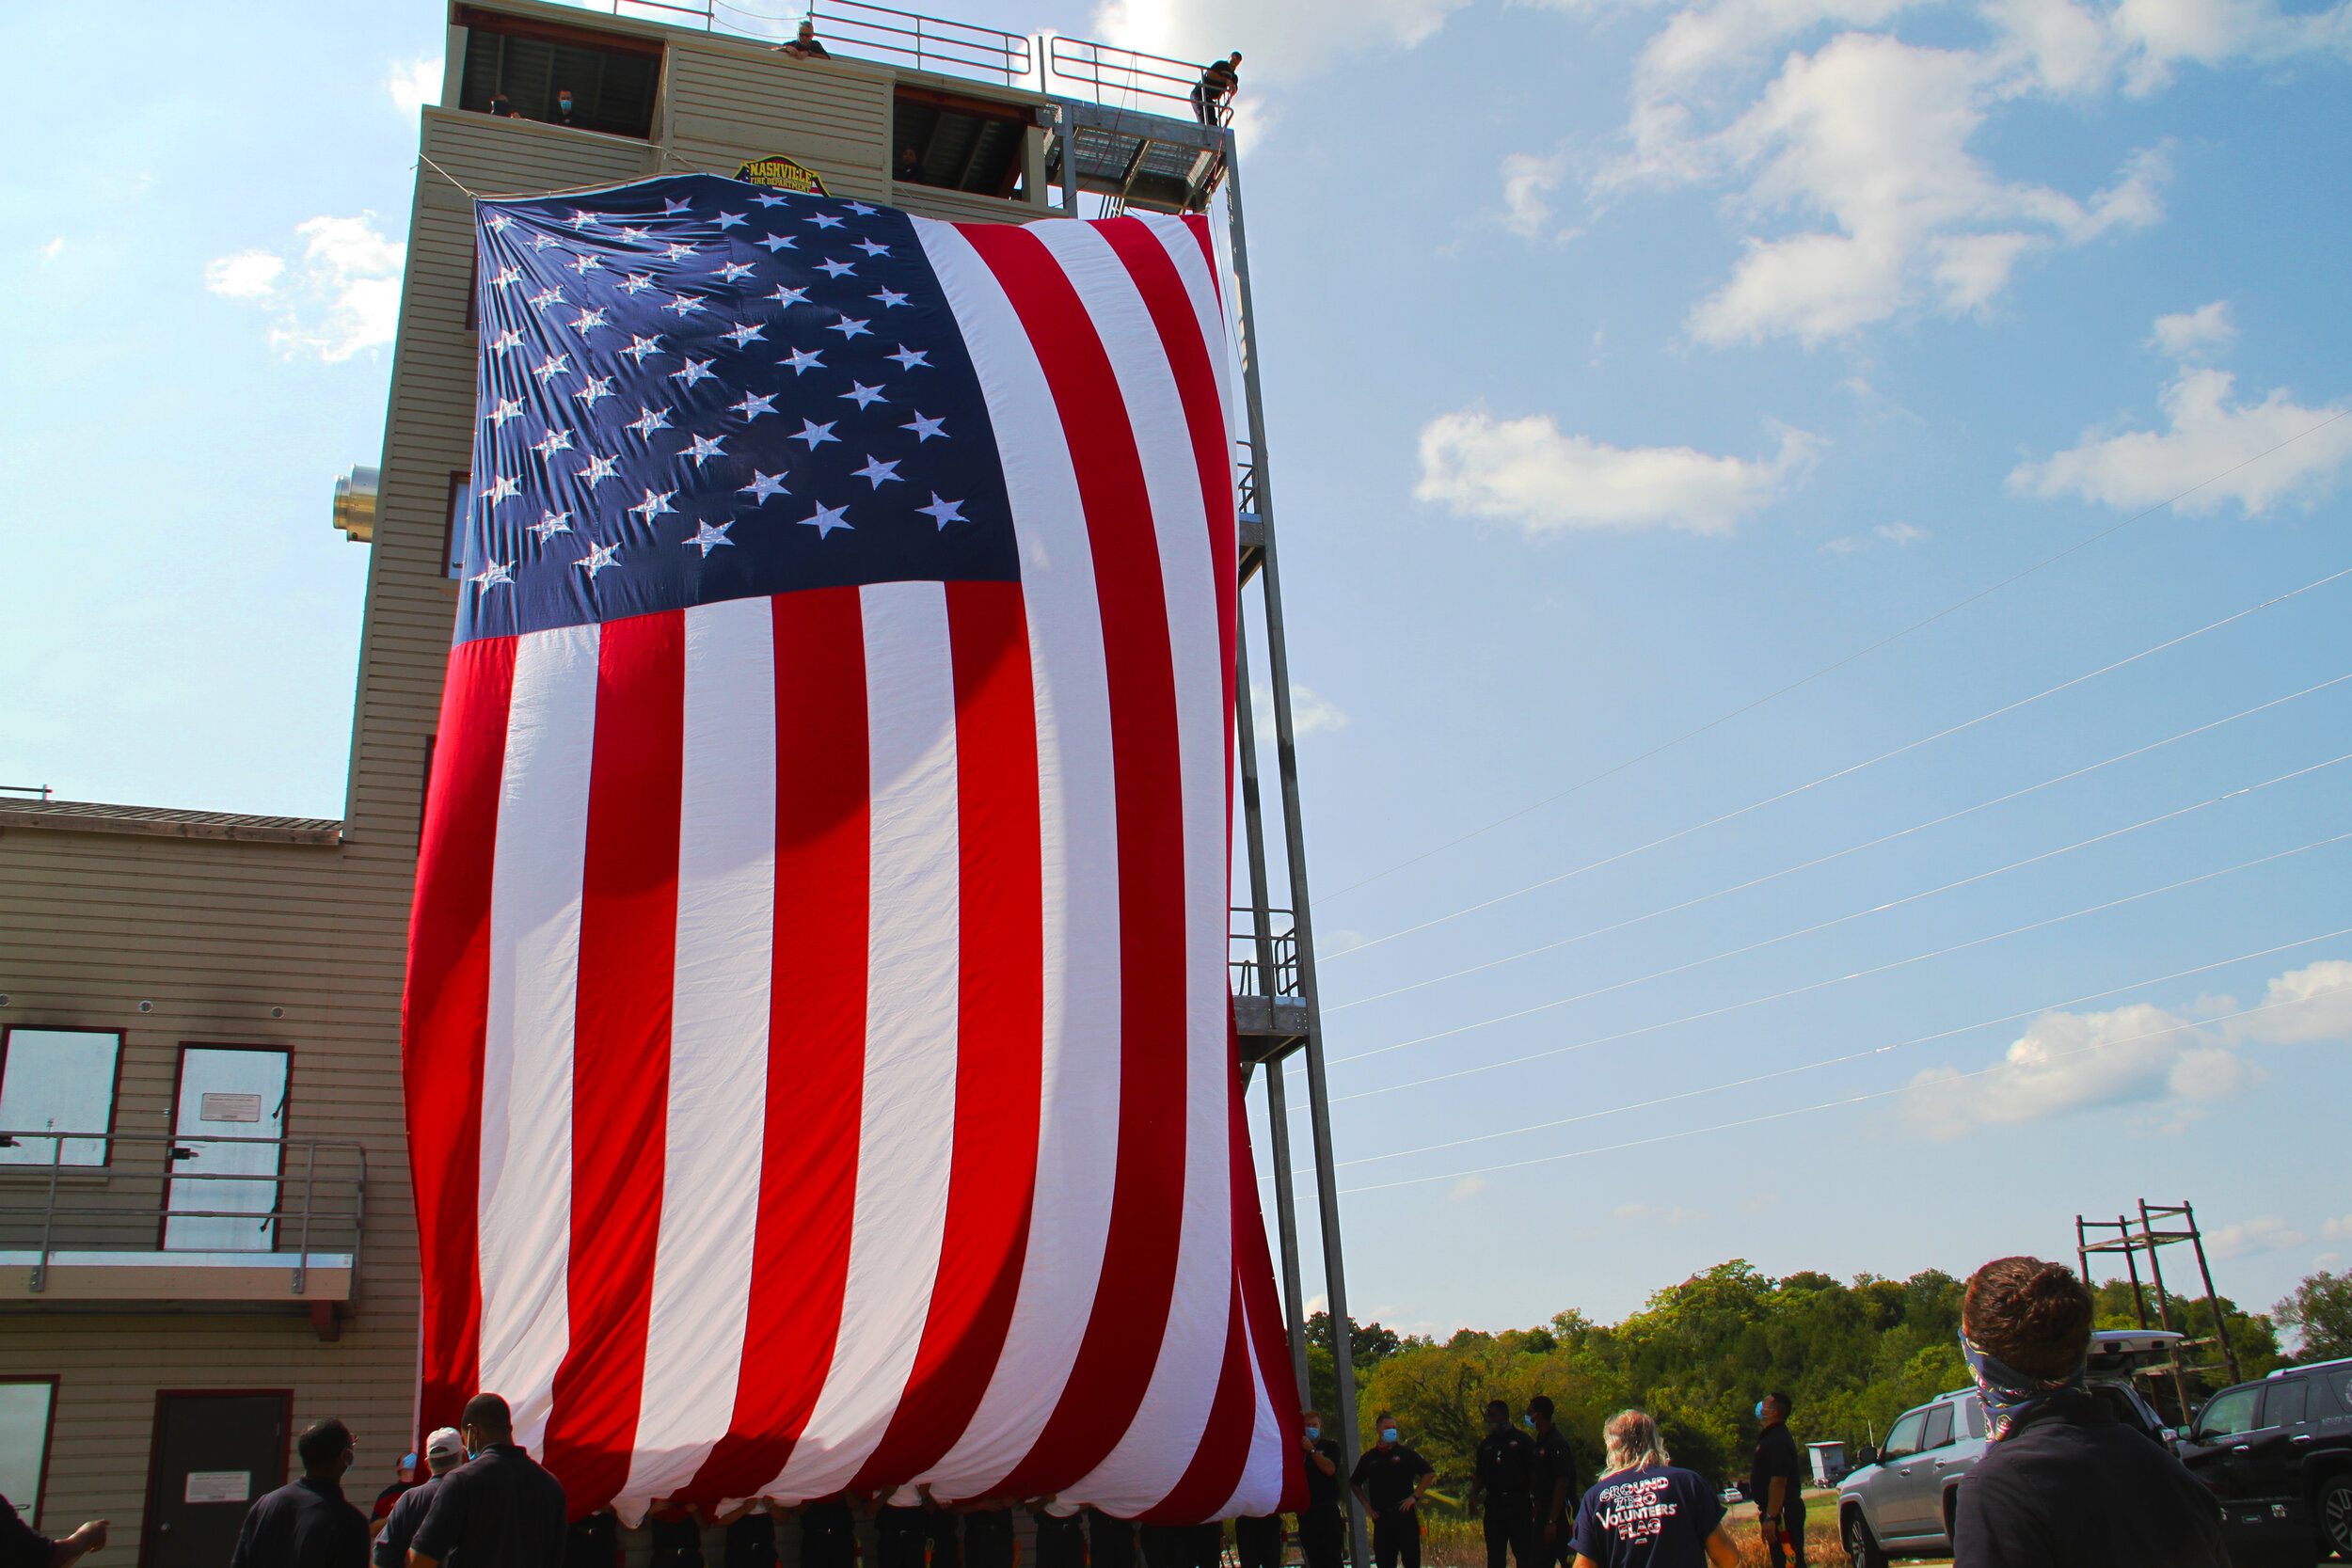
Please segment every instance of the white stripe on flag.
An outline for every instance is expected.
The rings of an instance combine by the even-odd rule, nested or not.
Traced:
[[[1018,542],[1036,706],[1040,790],[1043,936],[1041,1103],[1035,1199],[1016,1301],[992,1379],[964,1434],[925,1477],[943,1497],[982,1496],[1028,1454],[1060,1399],[1089,1321],[1108,1235],[1120,1127],[1120,950],[1117,831],[1107,673],[1090,544],[1067,442],[1050,388],[1020,320],[988,266],[951,225],[917,218],[914,225],[970,351],[995,433]]]
[[[1225,1355],[1232,1291],[1228,992],[1223,936],[1227,906],[1226,775],[1218,612],[1200,470],[1185,410],[1159,331],[1125,264],[1094,225],[1050,222],[1033,227],[1075,289],[1113,369],[1133,431],[1152,511],[1170,641],[1184,830],[1185,976],[1184,1195],[1175,1278],[1159,1355],[1143,1400],[1120,1441],[1072,1492],[1119,1514],[1138,1512],[1156,1504],[1183,1478],[1205,1427]]]
[[[774,931],[776,770],[773,613],[771,599],[758,595],[686,610],[675,969],[661,1209],[651,1292],[641,1414],[625,1497],[662,1497],[690,1481],[726,1427],[733,1408],[749,1305],[764,1139]]]
[[[598,669],[599,629],[591,624],[517,637],[493,863],[478,1202],[482,1386],[507,1396],[517,1443],[537,1450],[550,1413],[553,1378],[567,1350],[574,1036],[584,856]]]
[[[849,1264],[833,1361],[803,1436],[770,1493],[819,1497],[847,1484],[886,1431],[921,1347],[945,1231],[954,1147],[961,979],[959,803],[953,670],[945,587],[936,581],[875,584],[860,589],[865,632],[871,789],[871,852],[866,1028],[859,1151]]]
[[[1263,1378],[1263,1363],[1245,1309],[1242,1325],[1248,1341],[1248,1370],[1252,1398],[1253,1424],[1244,1472],[1233,1495],[1218,1512],[1218,1517],[1270,1514],[1280,1500],[1285,1478],[1285,1464],[1293,1450],[1294,1436],[1276,1426],[1272,1402]],[[1277,1063],[1270,1070],[1280,1070]]]

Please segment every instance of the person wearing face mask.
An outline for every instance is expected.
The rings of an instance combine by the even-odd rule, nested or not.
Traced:
[[[1474,1473],[1466,1503],[1470,1513],[1482,1513],[1488,1568],[1505,1568],[1507,1559],[1515,1556],[1520,1568],[1532,1568],[1528,1528],[1531,1515],[1533,1441],[1513,1425],[1506,1401],[1491,1400],[1484,1411],[1489,1433],[1476,1449]]]
[[[558,91],[555,106],[549,117],[551,123],[567,126],[578,124],[575,100],[570,87],[560,87]]]
[[[1372,1523],[1372,1546],[1377,1568],[1421,1568],[1422,1536],[1418,1505],[1434,1470],[1418,1453],[1401,1444],[1399,1431],[1391,1413],[1383,1411],[1377,1417],[1378,1446],[1362,1453],[1350,1481]]]
[[[1755,1449],[1750,1480],[1751,1495],[1757,1506],[1759,1528],[1768,1550],[1771,1568],[1781,1568],[1791,1560],[1798,1568],[1804,1568],[1805,1510],[1802,1496],[1803,1470],[1794,1442],[1785,1423],[1793,1403],[1787,1393],[1768,1393],[1754,1408],[1762,1428]]]
[[[1307,1485],[1307,1505],[1296,1516],[1299,1545],[1305,1568],[1341,1568],[1345,1534],[1338,1471],[1343,1456],[1338,1441],[1324,1434],[1319,1412],[1303,1411],[1301,1444]]]

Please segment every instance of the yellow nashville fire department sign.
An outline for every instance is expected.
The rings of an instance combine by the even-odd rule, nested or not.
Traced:
[[[778,154],[745,163],[738,171],[737,179],[778,189],[788,190],[823,196],[828,194],[818,175],[792,158]]]

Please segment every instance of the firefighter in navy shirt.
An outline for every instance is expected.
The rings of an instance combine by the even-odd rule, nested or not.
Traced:
[[[1759,1528],[1768,1548],[1771,1568],[1784,1568],[1784,1556],[1792,1557],[1797,1568],[1804,1568],[1805,1507],[1802,1496],[1804,1471],[1795,1444],[1785,1423],[1793,1403],[1787,1393],[1772,1393],[1755,1406],[1762,1427],[1755,1451],[1749,1488],[1758,1510]]]
[[[1372,1545],[1377,1568],[1421,1568],[1421,1530],[1418,1503],[1434,1470],[1417,1452],[1400,1444],[1398,1429],[1391,1414],[1384,1411],[1377,1418],[1378,1445],[1360,1455],[1350,1481],[1372,1523]]]
[[[1548,1396],[1538,1394],[1528,1402],[1527,1414],[1534,1433],[1531,1482],[1532,1504],[1531,1541],[1539,1568],[1550,1568],[1564,1560],[1574,1531],[1575,1513],[1572,1503],[1581,1497],[1572,1450],[1552,1421],[1556,1408]]]
[[[1302,1411],[1303,1465],[1307,1482],[1307,1502],[1296,1517],[1299,1546],[1305,1568],[1340,1568],[1346,1528],[1341,1505],[1341,1484],[1338,1472],[1344,1456],[1337,1441],[1324,1434],[1319,1412]]]
[[[1489,1432],[1476,1450],[1474,1472],[1467,1501],[1470,1510],[1476,1513],[1484,1503],[1483,1520],[1488,1568],[1505,1568],[1506,1558],[1515,1556],[1519,1568],[1532,1568],[1528,1528],[1531,1519],[1533,1440],[1512,1425],[1508,1402],[1494,1399],[1484,1410]]]

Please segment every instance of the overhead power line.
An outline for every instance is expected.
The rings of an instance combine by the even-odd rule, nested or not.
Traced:
[[[2352,839],[2349,832],[2153,888],[1925,953],[1673,1019],[1496,1062],[1461,1069],[1418,1080],[1334,1097],[1334,1103],[1420,1087],[1565,1054],[1682,1024],[1693,1022],[1877,974],[2064,923]],[[1392,1050],[1544,1010],[1538,1007],[1405,1042]]]
[[[1645,1147],[1682,1138],[1733,1131],[1820,1112],[1887,1099],[1913,1092],[1915,1085],[1908,1084],[1703,1127],[1683,1129],[1601,1147],[1567,1151],[1473,1168],[1344,1189],[1342,1196],[1468,1178]],[[2218,1022],[2305,1003],[2307,998],[2290,998],[2221,1016],[2205,1022]],[[1963,1083],[1998,1071],[2010,1064],[1999,1061],[1968,1072],[1953,1074],[1941,1085]],[[2046,1060],[2060,1061],[2103,1049],[2118,1041],[2102,1041],[2050,1053]],[[2173,1033],[2181,1026],[2177,1025],[2153,1034]]]
[[[1634,756],[1591,775],[1553,794],[1367,877],[1312,899],[1317,907],[1454,847],[1671,750],[1905,638],[2027,578],[2351,415],[2349,408],[2217,473],[2037,562],[1968,595],[1926,617]]]
[[[2115,661],[1978,716],[1736,809],[1572,869],[1321,958],[1326,965],[1375,947],[1606,867],[1856,773],[1989,721],[2202,636],[2276,605],[2352,576],[2349,566]]]
[[[1341,1167],[1402,1158],[1546,1131],[1745,1087],[1861,1060],[2074,1006],[2129,990],[2136,990],[2352,934],[2352,926],[2314,936],[2091,993],[1864,1050],[1600,1110],[1534,1124],[1339,1162]],[[2184,1024],[2138,1035],[2112,1037],[2103,1042],[2109,1045],[2172,1032]],[[2244,1015],[2235,1013],[2198,1020],[2195,1027]]]
[[[1335,1066],[1361,1060],[1435,1039],[1569,1005],[1682,973],[1886,911],[2167,822],[2352,759],[2352,752],[2295,770],[2041,853],[1803,927],[1486,1021],[1329,1060]]]
[[[2148,744],[1903,829],[1677,903],[1454,972],[1322,1008],[1327,1015],[1492,969],[1671,914],[1920,832],[2148,753],[2351,680],[2348,673]]]

